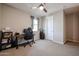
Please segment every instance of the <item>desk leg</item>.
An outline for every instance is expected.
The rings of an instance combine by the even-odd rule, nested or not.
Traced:
[[[16,49],[18,49],[19,48],[17,44]]]
[[[18,46],[18,40],[17,37],[15,41],[16,49],[20,48]]]
[[[26,45],[28,44],[24,43],[24,47],[26,47]]]
[[[34,39],[34,35],[33,38],[33,43],[35,43]]]
[[[0,43],[0,52],[2,49],[2,45]]]

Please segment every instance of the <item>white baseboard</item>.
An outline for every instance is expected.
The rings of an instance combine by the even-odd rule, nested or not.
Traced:
[[[64,44],[64,42],[57,41],[55,40],[50,40],[50,41],[61,44]],[[48,40],[47,38],[46,40]]]
[[[60,44],[64,44],[64,42],[56,41],[54,40],[52,41]]]

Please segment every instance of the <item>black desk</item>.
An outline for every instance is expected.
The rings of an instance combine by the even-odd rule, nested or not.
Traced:
[[[2,50],[6,49],[11,48],[12,44],[11,44],[13,33],[14,32],[2,32],[0,40],[0,50]]]
[[[35,44],[34,39],[25,40],[24,38],[24,34],[18,34],[20,35],[16,35],[15,38],[15,45],[17,50],[19,47],[20,45],[21,47],[21,45],[25,47],[28,43],[31,47],[34,42]],[[31,43],[32,43],[32,44],[31,45]]]

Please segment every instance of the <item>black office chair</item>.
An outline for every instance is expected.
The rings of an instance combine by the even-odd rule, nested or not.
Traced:
[[[32,30],[29,26],[29,28],[23,30],[24,35],[24,39],[27,40],[31,47],[31,42],[32,44],[35,43],[34,39],[34,35]]]

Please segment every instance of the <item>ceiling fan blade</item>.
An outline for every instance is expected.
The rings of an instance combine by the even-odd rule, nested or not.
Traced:
[[[42,6],[44,7],[43,11],[47,13],[47,11],[45,7],[43,6],[46,5],[44,2],[42,5],[42,3],[36,8],[40,8],[38,7]]]
[[[43,10],[47,13],[47,10],[44,8]]]
[[[36,8],[40,8],[38,7],[43,6],[42,3]]]

